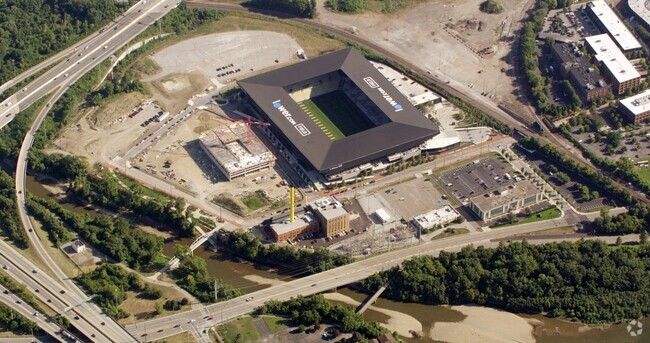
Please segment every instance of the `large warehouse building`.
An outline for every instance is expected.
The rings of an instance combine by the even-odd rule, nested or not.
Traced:
[[[251,105],[264,120],[271,123],[270,130],[300,162],[306,169],[314,169],[327,177],[374,160],[415,147],[437,134],[439,130],[423,115],[374,67],[362,55],[352,48],[348,48],[249,78],[238,82]]]

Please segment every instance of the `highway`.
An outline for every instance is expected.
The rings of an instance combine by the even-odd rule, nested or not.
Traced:
[[[60,328],[58,325],[42,315],[33,316],[37,311],[32,307],[17,296],[4,287],[0,285],[0,301],[15,311],[29,320],[34,321],[43,331],[51,336],[57,341],[67,343],[67,342],[59,333]]]
[[[29,239],[36,250],[39,256],[62,284],[72,298],[65,306],[78,303],[88,298],[77,286],[60,268],[48,253],[37,235],[27,214],[26,201],[26,180],[27,158],[35,138],[36,133],[51,107],[43,107],[37,116],[34,123],[24,138],[17,161],[16,181],[17,207],[20,219]],[[88,304],[86,308],[79,310],[79,316],[87,320],[90,325],[85,328],[79,327],[80,331],[89,336],[103,337],[97,333],[105,334],[106,341],[112,341],[113,338],[120,342],[132,341],[133,339],[125,330],[109,317],[105,315],[97,305]],[[59,88],[50,100],[55,103],[65,92],[66,88]],[[29,277],[29,271],[34,269],[24,269]],[[49,283],[41,283],[40,286],[49,285]],[[17,278],[17,280],[26,281],[23,279]],[[104,326],[101,330],[97,328]]]
[[[25,286],[27,290],[55,311],[68,319],[78,330],[97,342],[131,342],[135,340],[128,335],[117,333],[110,326],[111,319],[101,312],[96,305],[86,302],[86,298],[80,298],[72,292],[62,286],[30,261],[11,248],[5,241],[0,240],[0,264],[6,273]],[[51,330],[47,333],[54,334]],[[118,335],[113,338],[113,334]]]
[[[6,126],[16,115],[47,94],[59,87],[71,85],[75,80],[71,76],[76,74],[79,78],[86,72],[90,70],[123,46],[176,6],[178,0],[154,0],[146,1],[142,0],[101,30],[87,38],[85,46],[65,50],[75,54],[65,59],[58,54],[47,61],[61,57],[61,61],[17,93],[13,94],[0,104],[0,128]],[[31,75],[38,71],[35,66],[26,73]],[[21,78],[18,77],[6,84],[14,84]],[[43,65],[49,64],[43,61]]]
[[[5,126],[20,112],[47,94],[55,92],[50,101],[40,112],[24,139],[17,162],[16,179],[16,193],[18,197],[18,208],[21,221],[31,241],[38,253],[62,284],[50,279],[43,273],[33,266],[23,266],[16,263],[11,276],[30,286],[35,290],[48,290],[50,297],[45,299],[56,311],[65,312],[66,308],[82,303],[88,298],[61,270],[47,253],[32,227],[26,212],[25,199],[26,188],[25,183],[28,153],[33,143],[35,135],[53,103],[62,95],[69,86],[144,30],[148,26],[164,15],[176,5],[176,1],[162,0],[160,1],[141,1],[128,10],[125,14],[103,29],[87,41],[87,45],[78,53],[55,66],[22,90],[6,99],[0,106],[0,128]],[[82,333],[101,342],[125,342],[136,341],[124,329],[106,315],[94,304],[85,303],[81,306],[73,308],[74,317],[70,320]],[[15,252],[8,245],[0,245],[0,251],[5,257]],[[44,293],[38,293],[37,296],[44,297]],[[58,295],[54,293],[53,289],[59,291]]]

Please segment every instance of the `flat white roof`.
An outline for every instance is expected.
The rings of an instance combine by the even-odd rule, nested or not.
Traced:
[[[636,15],[640,17],[646,24],[650,25],[650,8],[646,7],[646,0],[628,0],[628,4],[632,11],[636,13]]]
[[[404,96],[408,98],[412,105],[416,106],[422,104],[435,101],[441,98],[440,96],[413,80],[407,77],[398,71],[386,65],[377,62],[371,61],[372,65],[401,92]]]
[[[448,205],[446,205],[443,207],[415,217],[414,219],[422,228],[427,229],[432,227],[436,225],[449,223],[459,217],[460,215],[455,209]]]
[[[321,214],[327,220],[339,217],[346,214],[347,212],[343,207],[341,203],[333,197],[325,197],[313,201],[308,204],[313,210]]]
[[[379,217],[380,220],[384,223],[388,222],[391,218],[391,217],[384,208],[381,208],[376,211],[375,210],[375,215]]]
[[[625,56],[623,53],[607,34],[602,34],[600,35],[586,37],[586,41],[591,47],[596,54],[595,56],[597,60],[602,62],[605,66],[616,79],[620,83],[637,78],[641,76],[631,63]]]
[[[620,47],[625,51],[642,48],[638,41],[625,25],[604,0],[597,0],[590,3],[588,6],[613,38],[614,38]]]
[[[420,147],[421,150],[425,150],[440,149],[448,147],[461,142],[460,136],[456,131],[452,130],[442,131],[437,135],[430,139],[424,142]]]
[[[642,93],[620,100],[621,105],[622,105],[635,115],[635,116],[645,112],[650,111],[650,90],[647,90]]]

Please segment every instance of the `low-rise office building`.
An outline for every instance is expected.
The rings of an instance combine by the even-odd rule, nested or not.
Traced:
[[[641,82],[641,75],[614,42],[606,33],[601,35],[591,36],[586,38],[588,50],[593,54],[595,59],[599,62],[601,69],[608,81],[612,86],[612,90],[615,95],[623,94],[629,88],[637,87]]]
[[[524,208],[535,204],[543,199],[542,192],[530,181],[524,178],[524,180],[498,188],[491,192],[473,197],[469,199],[469,207],[478,217],[485,221],[507,214],[509,212],[516,212]]]
[[[452,207],[448,205],[424,214],[419,216],[414,217],[412,221],[415,227],[420,230],[428,230],[436,227],[440,227],[454,221],[460,217],[460,214]]]
[[[631,123],[638,124],[643,122],[650,117],[650,90],[647,90],[639,94],[623,99],[619,101],[619,111],[626,120]]]
[[[632,33],[604,0],[596,0],[587,4],[587,12],[595,24],[599,27],[601,31],[607,32],[609,35],[616,43],[621,50],[626,51],[640,49],[641,45]]]
[[[580,97],[584,102],[588,102],[600,97],[605,96],[610,91],[610,87],[592,65],[589,60],[575,43],[555,43],[552,47],[553,57],[559,65],[561,75],[569,80]]]
[[[341,203],[332,197],[326,197],[314,201],[308,204],[315,214],[319,222],[321,229],[321,231],[325,236],[330,237],[340,233],[346,232],[350,230],[350,215],[343,207]]]

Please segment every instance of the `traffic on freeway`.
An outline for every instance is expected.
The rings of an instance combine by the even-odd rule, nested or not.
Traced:
[[[178,0],[141,0],[126,12],[92,36],[85,46],[74,49],[66,58],[25,87],[9,97],[0,104],[0,128],[5,126],[20,112],[47,94],[51,93],[56,88],[62,86],[66,87],[77,81],[70,76],[75,75],[82,75],[97,65],[162,17],[177,5]]]
[[[36,323],[41,329],[57,341],[62,342],[68,342],[66,338],[76,339],[73,335],[62,328],[50,319],[38,312],[31,306],[14,294],[8,289],[0,285],[0,301],[21,315]]]
[[[8,246],[3,240],[0,244],[0,264],[5,272],[15,279],[20,281],[32,294],[59,314],[67,318],[80,331],[99,342],[122,342],[133,339],[106,326],[107,321],[111,321],[108,316],[93,309],[90,304],[68,292],[48,275]]]

